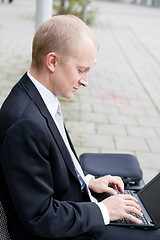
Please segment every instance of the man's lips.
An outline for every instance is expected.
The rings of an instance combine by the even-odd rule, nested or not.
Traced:
[[[73,87],[74,91],[76,91],[80,88],[77,87]]]

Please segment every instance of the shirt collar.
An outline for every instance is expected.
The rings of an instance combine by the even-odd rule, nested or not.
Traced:
[[[59,101],[57,97],[50,91],[34,78],[29,72],[28,70],[27,74],[30,79],[33,83],[39,92],[49,111],[53,118],[55,118],[55,114],[56,114],[59,103]]]

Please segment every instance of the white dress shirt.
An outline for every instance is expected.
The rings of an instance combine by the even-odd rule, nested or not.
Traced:
[[[33,83],[39,92],[42,98],[45,103],[47,108],[55,122],[58,128],[58,125],[56,121],[55,117],[59,103],[59,101],[57,97],[50,91],[34,78],[28,71],[27,74],[30,79]],[[97,202],[97,200],[90,194],[90,190],[88,189],[90,197],[92,202],[95,202],[99,207],[101,211],[105,225],[109,224],[110,219],[109,218],[109,214],[107,209],[105,205],[101,202]],[[88,184],[92,177],[93,178],[95,177],[89,174],[86,176],[85,177],[85,181],[88,187]]]

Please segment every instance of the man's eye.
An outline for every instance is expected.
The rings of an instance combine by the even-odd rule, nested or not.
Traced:
[[[79,71],[78,69],[79,73],[84,73],[84,71],[79,69]]]

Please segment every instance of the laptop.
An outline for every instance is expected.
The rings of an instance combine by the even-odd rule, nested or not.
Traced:
[[[137,224],[127,219],[121,219],[116,221],[110,222],[110,225],[114,225],[126,227],[147,229],[151,228],[156,230],[156,229],[160,228],[160,173],[157,175],[147,184],[140,190],[137,192],[132,191],[134,190],[125,190],[125,193],[133,195],[138,201],[139,206],[140,205],[143,215],[142,219],[138,216],[135,216],[142,220],[142,223],[143,224]]]

